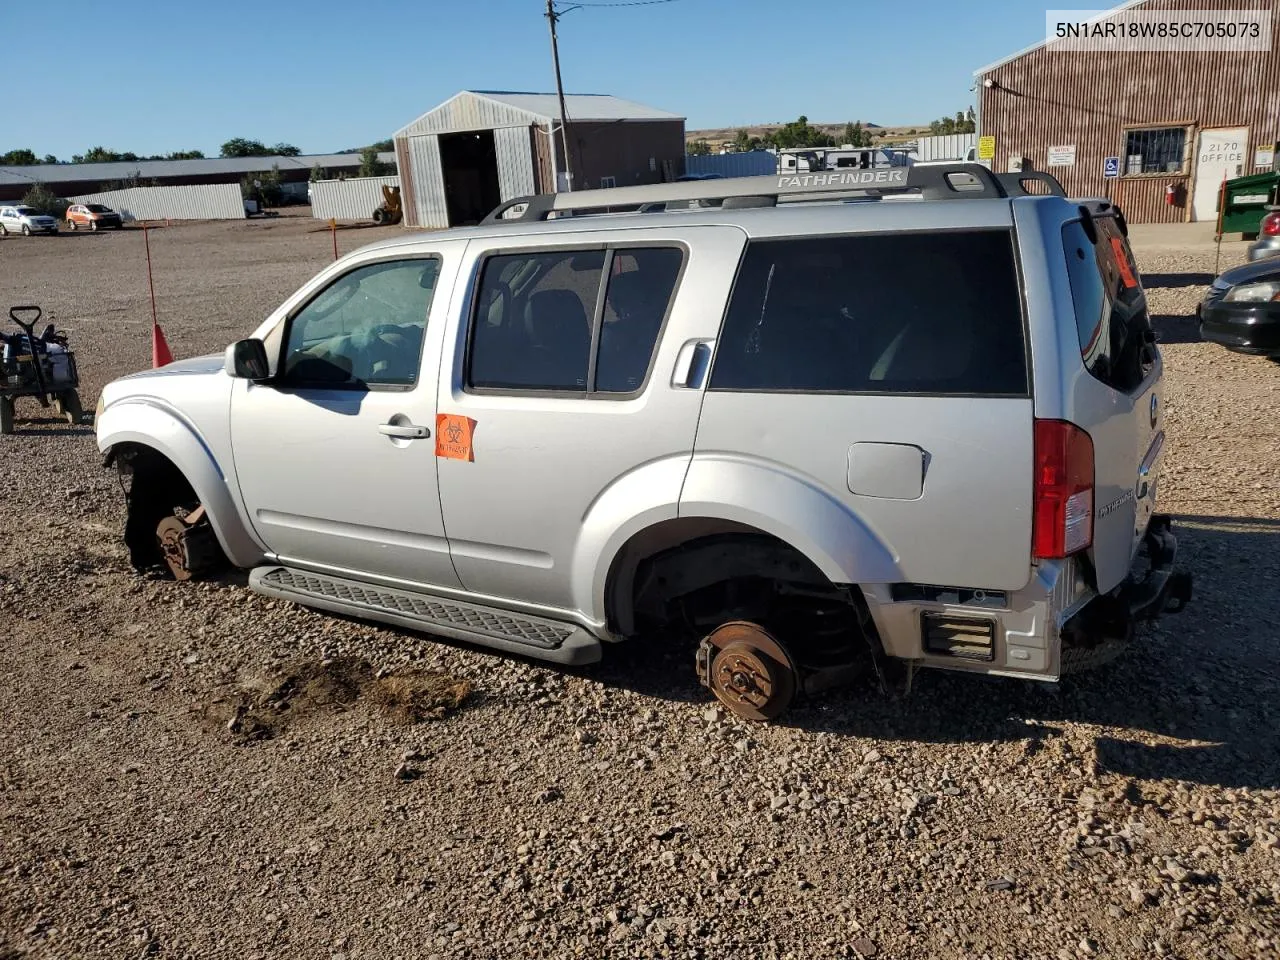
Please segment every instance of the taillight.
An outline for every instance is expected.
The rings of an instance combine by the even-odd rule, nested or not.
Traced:
[[[1266,235],[1271,236],[1280,235],[1280,212],[1273,212],[1266,215],[1263,219],[1261,225],[1261,232]]]
[[[1050,420],[1036,420],[1034,426],[1034,445],[1033,556],[1038,559],[1064,558],[1091,546],[1093,530],[1094,450],[1090,436],[1072,423]]]

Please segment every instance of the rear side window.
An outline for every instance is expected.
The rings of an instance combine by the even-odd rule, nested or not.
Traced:
[[[1097,230],[1097,242],[1091,241],[1080,221],[1070,223],[1063,227],[1064,252],[1071,290],[1080,350],[1086,368],[1093,377],[1120,391],[1129,392],[1144,381],[1154,361],[1152,330],[1137,265],[1125,238],[1112,217],[1101,217],[1094,220]]]
[[[471,389],[494,389],[597,396],[634,394],[643,388],[683,264],[683,249],[671,247],[565,250],[496,255],[487,259],[483,266],[471,335],[467,382]]]
[[[753,241],[744,257],[717,350],[709,389],[729,391],[1024,396],[1029,392],[1023,319],[1012,232],[982,229]]]

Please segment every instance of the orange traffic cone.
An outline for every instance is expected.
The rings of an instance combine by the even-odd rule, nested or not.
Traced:
[[[163,333],[158,324],[153,322],[152,342],[153,368],[157,368],[173,362],[173,358]]]

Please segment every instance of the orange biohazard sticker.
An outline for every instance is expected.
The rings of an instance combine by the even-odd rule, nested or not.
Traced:
[[[1110,241],[1116,263],[1120,271],[1123,282],[1128,289],[1137,286],[1137,280],[1132,272],[1122,239],[1113,236]]]
[[[439,413],[436,422],[436,456],[474,462],[473,437],[477,421],[465,416]]]

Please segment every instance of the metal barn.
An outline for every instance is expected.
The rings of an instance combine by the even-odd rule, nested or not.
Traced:
[[[1057,41],[1041,43],[974,72],[980,97],[978,120],[980,138],[994,137],[994,156],[987,161],[996,171],[1041,170],[1057,176],[1070,195],[1110,197],[1134,223],[1209,221],[1216,219],[1217,195],[1223,179],[1270,170],[1280,135],[1280,57],[1274,48],[1263,51],[1118,50],[1064,51]],[[1163,11],[1230,18],[1233,13],[1266,11],[1271,21],[1271,36],[1280,35],[1280,3],[1257,4],[1254,0],[1135,0],[1109,11],[1107,19]]]
[[[405,226],[439,228],[478,222],[504,199],[567,189],[558,97],[554,94],[464,90],[395,133],[394,144],[401,185]],[[572,187],[582,189],[664,182],[682,174],[685,149],[684,117],[607,95],[565,94]]]

